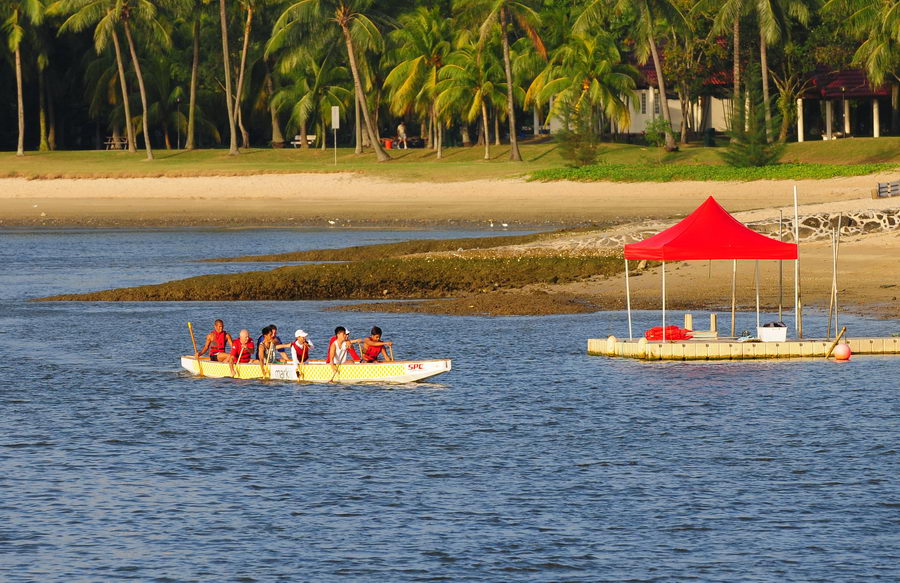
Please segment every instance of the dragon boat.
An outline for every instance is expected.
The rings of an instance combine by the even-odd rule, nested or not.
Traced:
[[[300,382],[319,383],[360,383],[403,384],[423,381],[451,370],[451,360],[381,361],[374,363],[362,363],[348,362],[337,366],[337,371],[331,365],[321,360],[311,361],[298,365],[287,363],[273,363],[264,366],[258,363],[234,364],[223,363],[200,359],[192,355],[181,356],[181,366],[194,375],[215,378],[266,379]]]

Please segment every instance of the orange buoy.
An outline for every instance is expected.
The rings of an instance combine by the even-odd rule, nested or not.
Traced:
[[[852,353],[850,347],[846,344],[839,344],[834,348],[833,353],[835,360],[845,361],[850,359]]]

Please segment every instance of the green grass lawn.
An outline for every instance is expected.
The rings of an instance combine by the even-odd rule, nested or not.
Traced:
[[[526,161],[518,163],[508,161],[509,146],[491,147],[492,160],[484,162],[482,147],[444,149],[444,159],[436,161],[434,152],[421,149],[390,151],[395,160],[385,163],[378,163],[371,153],[356,156],[350,148],[338,148],[338,162],[335,166],[333,150],[267,149],[249,149],[236,156],[228,156],[226,150],[175,151],[157,150],[155,161],[147,162],[141,152],[134,154],[118,151],[61,151],[45,153],[30,152],[20,158],[9,152],[0,153],[0,177],[53,178],[66,177],[89,178],[110,177],[224,175],[306,172],[354,172],[400,181],[450,181],[528,177],[543,170],[566,169],[554,142],[523,143],[521,151]],[[656,148],[622,144],[605,144],[601,156],[601,166],[616,167],[618,171],[580,179],[615,180],[651,180],[650,174],[661,173],[661,180],[695,179],[700,180],[731,180],[731,169],[724,166],[718,154],[721,149],[690,145],[669,155]],[[779,178],[824,177],[876,172],[892,166],[853,167],[860,164],[900,164],[900,137],[884,137],[793,143],[788,145],[783,161],[787,163],[831,165],[826,167],[785,166],[770,176]]]

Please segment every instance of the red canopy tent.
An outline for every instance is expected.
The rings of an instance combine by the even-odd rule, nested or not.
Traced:
[[[797,258],[797,245],[774,240],[751,230],[735,219],[711,196],[691,214],[675,225],[641,242],[625,245],[624,256],[628,259],[663,261],[739,259],[759,259],[788,260]]]
[[[663,326],[665,330],[665,261],[729,259],[735,261],[739,259],[770,260],[795,260],[798,256],[796,244],[777,241],[751,230],[736,220],[711,196],[688,216],[675,225],[643,241],[623,246],[626,263],[626,282],[629,311],[629,336],[631,337],[630,292],[627,261],[631,259],[663,261],[662,273],[663,297]],[[757,269],[757,321],[758,317],[758,273]],[[732,329],[734,316],[734,307],[732,311]],[[734,293],[731,301],[734,306]]]

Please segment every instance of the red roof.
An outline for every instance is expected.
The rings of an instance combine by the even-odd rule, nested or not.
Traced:
[[[770,259],[781,260],[797,258],[797,245],[778,241],[755,232],[736,220],[711,196],[688,216],[675,225],[641,242],[625,245],[624,254],[626,259],[665,261],[723,259]]]
[[[817,99],[817,98],[832,99],[874,97],[890,95],[887,85],[875,88],[870,85],[867,75],[861,70],[853,70],[831,71],[820,67],[811,77],[811,87],[804,93],[803,97]]]

